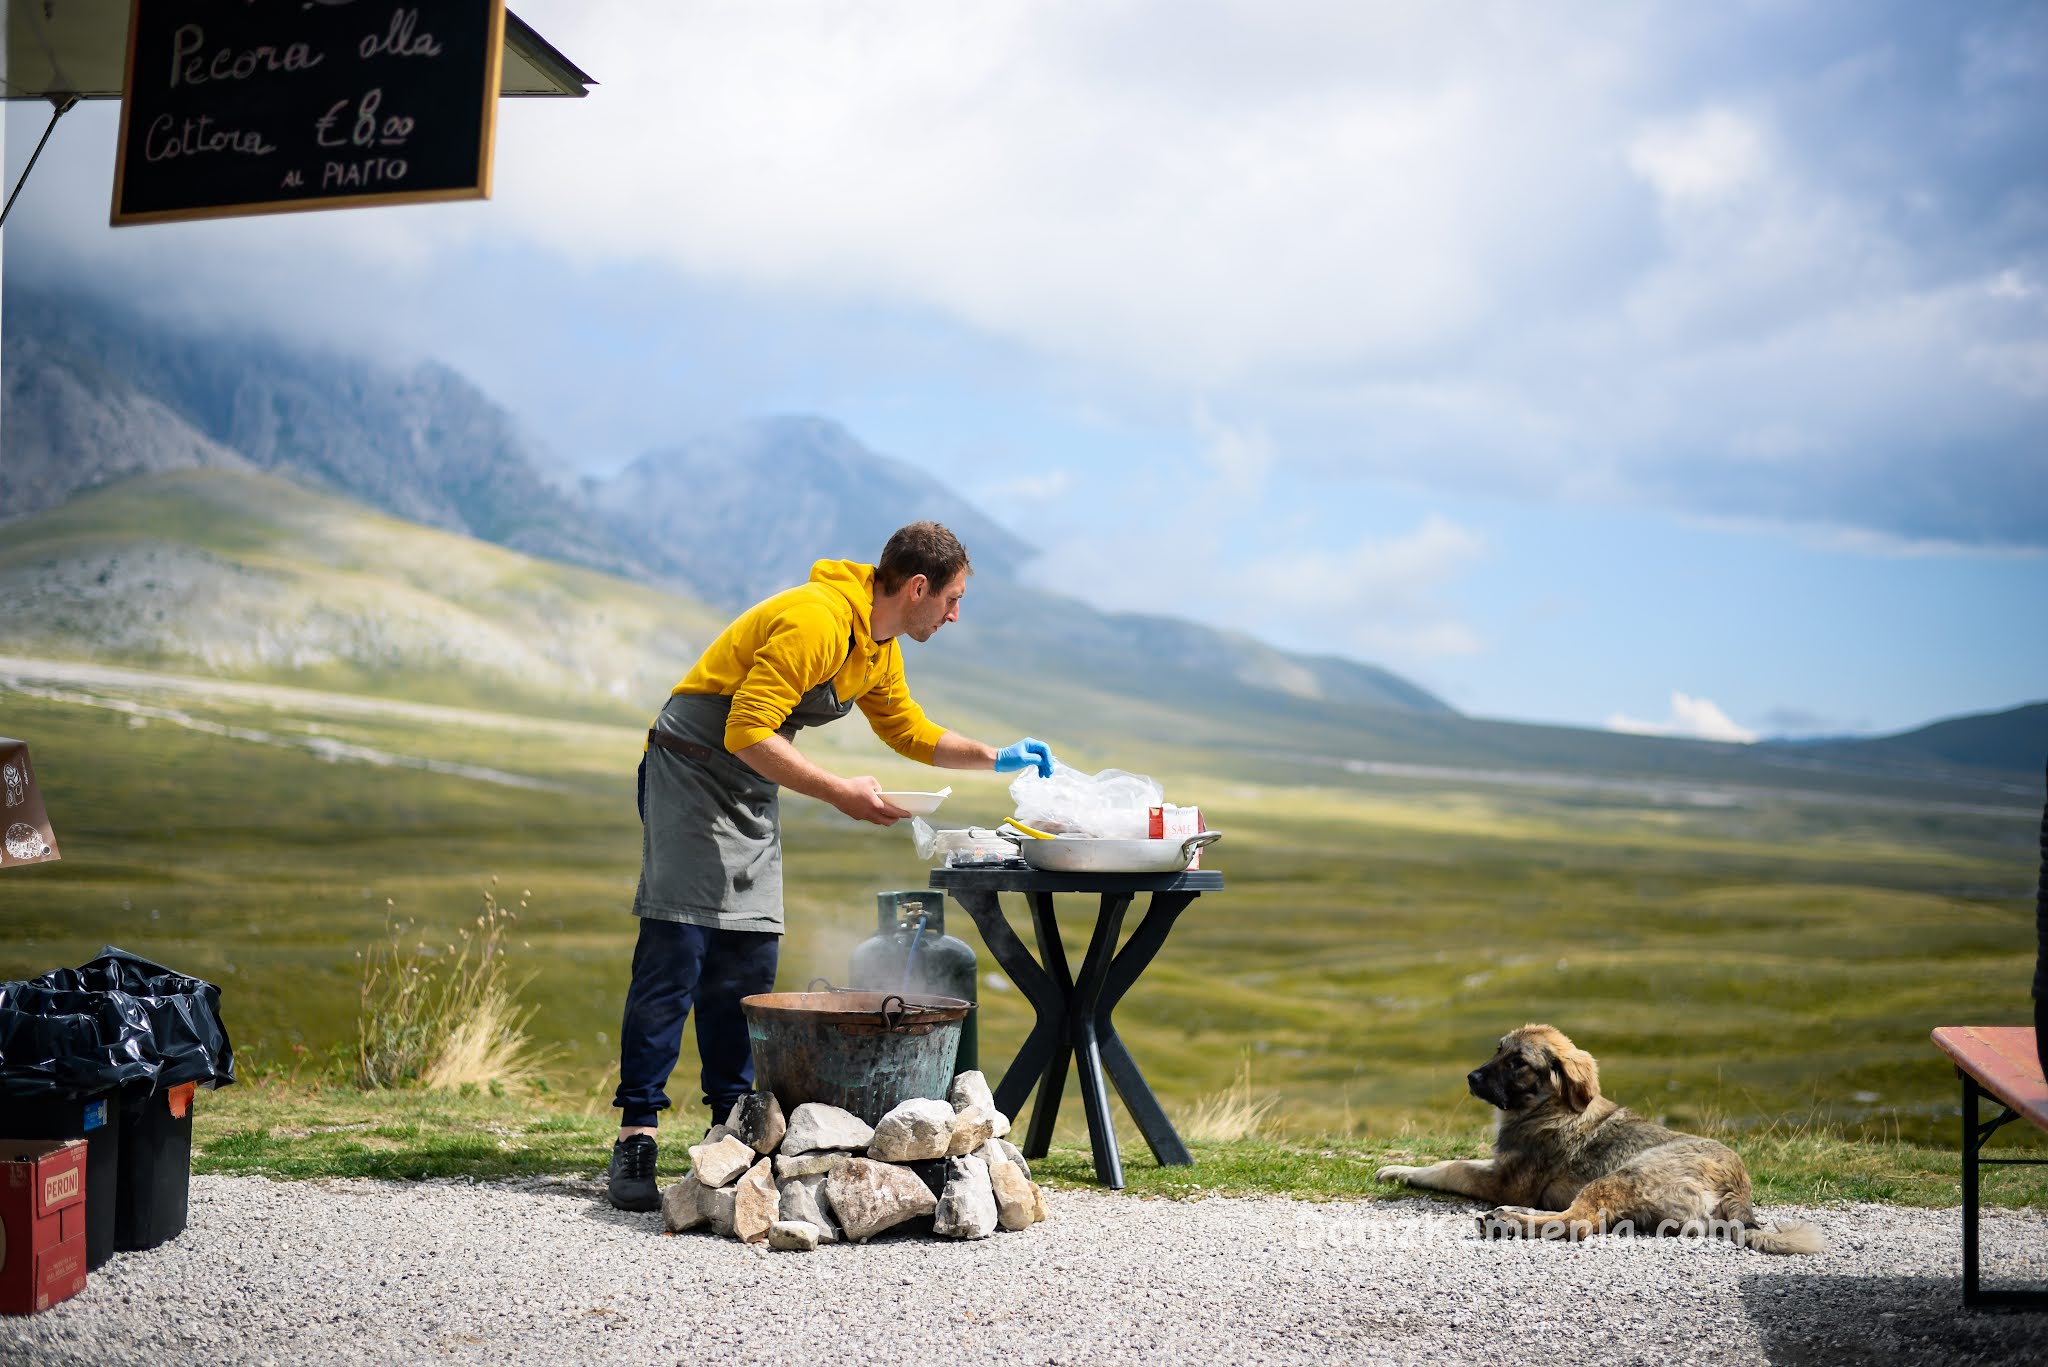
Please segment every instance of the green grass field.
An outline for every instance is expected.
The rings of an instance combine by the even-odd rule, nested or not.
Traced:
[[[295,1179],[336,1177],[485,1180],[554,1175],[601,1181],[613,1123],[610,1117],[537,1105],[532,1097],[424,1091],[367,1094],[351,1088],[264,1079],[201,1096],[196,1103],[194,1169],[203,1173]],[[1189,1142],[1192,1165],[1159,1167],[1136,1146],[1126,1146],[1127,1191],[1136,1196],[1190,1199],[1219,1195],[1280,1195],[1312,1200],[1413,1197],[1415,1191],[1374,1181],[1379,1166],[1483,1154],[1491,1138],[1486,1124],[1438,1132],[1356,1136],[1279,1135]],[[1954,1149],[1899,1141],[1846,1139],[1810,1129],[1774,1127],[1728,1136],[1753,1171],[1758,1205],[1869,1201],[1928,1206],[1954,1205],[1959,1197]],[[1032,1165],[1035,1179],[1057,1187],[1093,1187],[1093,1162],[1080,1136],[1071,1136]],[[1987,1169],[1986,1202],[2012,1206],[2048,1206],[2048,1180],[2027,1169]],[[661,1152],[658,1170],[664,1182],[689,1170],[685,1145],[671,1141]]]
[[[1267,1141],[1314,1153],[1482,1143],[1488,1113],[1461,1081],[1503,1031],[1530,1019],[1555,1023],[1601,1059],[1606,1092],[1641,1112],[1756,1143],[1860,1141],[1853,1190],[1884,1190],[1884,1153],[1934,1154],[1954,1144],[1956,1083],[1926,1035],[1938,1023],[2021,1023],[2028,1017],[2036,813],[1853,806],[1787,794],[1720,806],[1327,773],[1270,782],[1204,754],[1152,744],[1132,756],[1090,756],[1151,771],[1228,835],[1209,860],[1230,885],[1198,901],[1119,1013],[1118,1026],[1170,1111],[1184,1112],[1249,1068],[1254,1092],[1278,1098]],[[547,1096],[515,1100],[588,1141],[607,1116],[640,836],[631,793],[637,728],[535,718],[368,711],[296,692],[229,701],[143,687],[0,689],[0,733],[29,739],[64,860],[0,873],[0,978],[81,962],[109,941],[219,983],[235,1042],[252,1077],[316,1079],[353,1039],[361,952],[396,913],[429,945],[449,943],[495,876],[502,900],[528,903],[512,948],[552,1058]],[[819,805],[792,798],[785,807],[789,925],[780,985],[844,976],[849,949],[872,930],[875,891],[924,885],[907,833],[856,827]],[[983,1066],[997,1075],[1029,1023],[1019,993],[983,988]],[[522,788],[413,767],[322,759],[306,745],[339,743],[418,760],[483,767],[548,785]],[[859,765],[915,787],[926,772],[884,760],[854,721],[817,737],[835,767]],[[946,824],[994,821],[1009,809],[1003,779],[956,774]],[[1090,927],[1078,904],[1063,926],[1077,957]],[[1061,1134],[1078,1142],[1078,1102],[1069,1097]],[[2022,1177],[2017,1200],[2048,1200]],[[963,915],[947,929],[976,942]]]

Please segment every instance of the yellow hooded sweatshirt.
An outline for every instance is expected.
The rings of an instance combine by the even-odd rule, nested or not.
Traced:
[[[929,765],[944,729],[929,721],[907,690],[899,641],[874,642],[871,625],[875,569],[853,561],[819,560],[806,584],[777,594],[747,610],[712,642],[673,693],[726,695],[733,699],[724,734],[725,749],[736,753],[775,733],[807,691],[830,680],[838,699],[855,701],[878,736],[896,752]]]

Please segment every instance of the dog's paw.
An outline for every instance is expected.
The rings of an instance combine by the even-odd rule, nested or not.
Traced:
[[[1476,1217],[1477,1232],[1481,1238],[1492,1239],[1519,1238],[1523,1231],[1520,1225],[1507,1217],[1511,1207],[1497,1207]]]
[[[1412,1166],[1390,1165],[1379,1168],[1374,1175],[1376,1181],[1406,1184],[1411,1176],[1422,1169]]]

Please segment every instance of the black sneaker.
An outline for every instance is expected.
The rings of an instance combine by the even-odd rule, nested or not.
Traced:
[[[628,1211],[652,1211],[659,1208],[660,1200],[655,1174],[659,1147],[653,1136],[641,1134],[614,1142],[608,1176],[608,1199],[615,1208]]]

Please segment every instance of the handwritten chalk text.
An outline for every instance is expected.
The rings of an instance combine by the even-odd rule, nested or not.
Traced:
[[[144,158],[151,163],[208,153],[237,153],[262,157],[276,151],[275,145],[265,142],[259,130],[216,128],[211,115],[188,117],[180,124],[171,114],[163,114],[153,120],[145,136]]]
[[[323,190],[342,188],[363,188],[403,180],[409,168],[407,162],[401,158],[371,157],[359,161],[349,162],[329,161],[325,163],[321,184]]]
[[[325,60],[324,54],[314,53],[307,42],[294,42],[282,48],[271,45],[260,45],[238,52],[230,47],[219,48],[210,59],[199,55],[205,45],[203,29],[198,24],[185,24],[174,33],[169,86],[200,85],[212,81],[246,80],[261,72],[296,72],[313,69]]]
[[[431,33],[415,33],[419,19],[418,9],[400,9],[394,11],[388,30],[382,37],[372,34],[364,36],[358,47],[359,56],[365,60],[381,55],[400,57],[424,56],[433,57],[441,55],[443,48]]]

